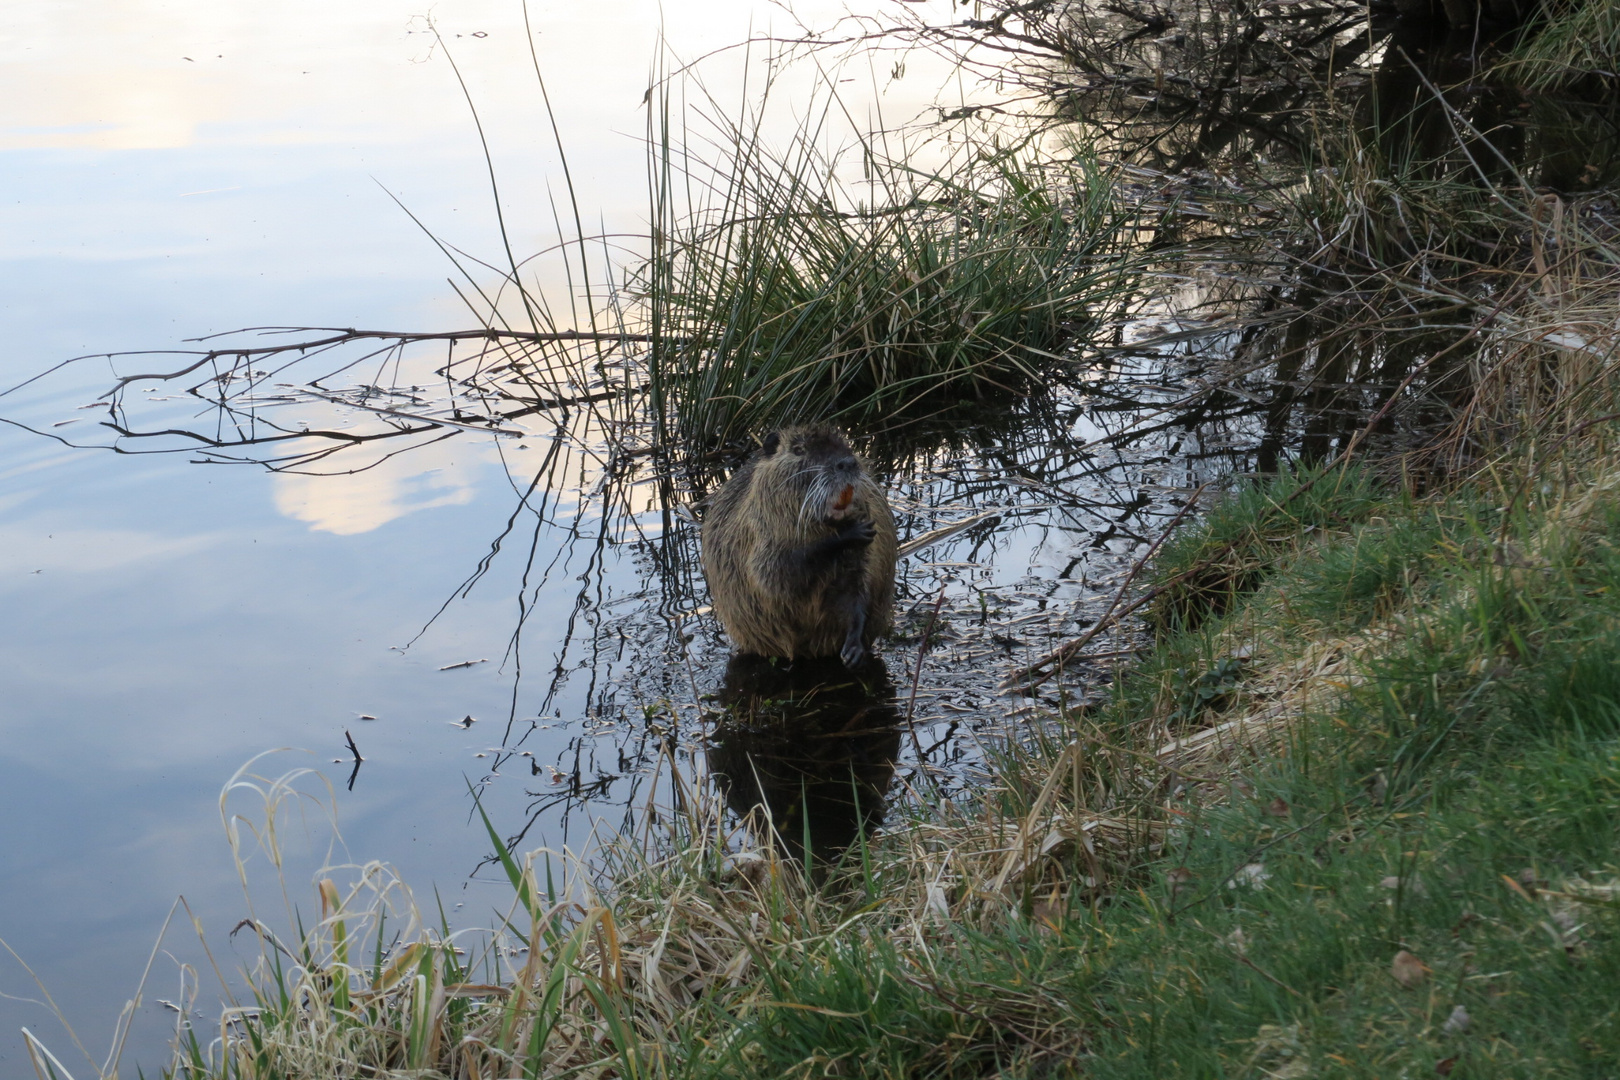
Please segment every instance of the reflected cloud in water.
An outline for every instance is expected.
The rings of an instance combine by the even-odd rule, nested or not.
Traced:
[[[487,471],[478,447],[462,441],[424,446],[414,455],[388,457],[359,472],[332,474],[280,472],[273,477],[273,496],[277,511],[288,518],[307,523],[312,530],[347,536],[369,532],[408,514],[433,508],[471,504],[475,496],[478,476]]]

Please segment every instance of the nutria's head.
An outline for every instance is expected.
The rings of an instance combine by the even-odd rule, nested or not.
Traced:
[[[784,428],[767,436],[760,449],[755,474],[767,473],[796,504],[799,522],[840,522],[853,515],[862,501],[860,497],[871,482],[850,445],[840,433],[828,426]]]

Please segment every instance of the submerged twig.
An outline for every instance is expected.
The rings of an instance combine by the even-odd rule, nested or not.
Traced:
[[[1157,587],[1124,608],[1119,607],[1136,579],[1180,523],[1190,512],[1208,485],[1203,483],[1192,493],[1142,557],[1135,562],[1108,608],[1081,636],[1052,651],[1038,660],[1014,671],[1003,680],[1001,689],[1006,690],[1019,688],[1032,689],[1056,674],[1066,660],[1073,658],[1103,631],[1161,594],[1174,583],[1191,576],[1189,571]]]

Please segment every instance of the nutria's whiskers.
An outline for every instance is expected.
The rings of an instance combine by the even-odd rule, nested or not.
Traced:
[[[797,521],[802,525],[813,517],[813,508],[820,478],[818,469],[813,466],[807,466],[788,475],[787,480],[796,485],[805,477],[810,477],[799,506]]]
[[[828,476],[823,472],[814,477],[806,491],[799,508],[799,519],[801,523],[808,519],[813,520],[821,520],[827,516],[825,511],[833,499],[833,486]]]

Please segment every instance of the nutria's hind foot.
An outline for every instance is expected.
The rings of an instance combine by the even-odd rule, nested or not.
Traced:
[[[866,655],[866,651],[863,641],[866,619],[865,605],[861,604],[853,611],[848,631],[839,655],[847,668],[852,670],[858,667]]]

